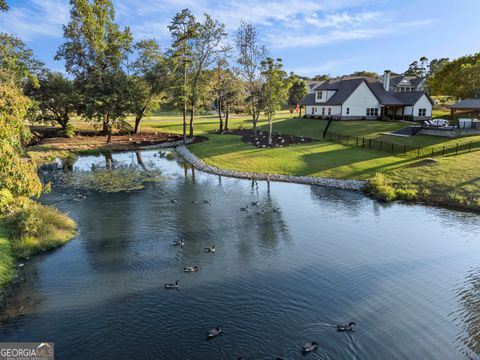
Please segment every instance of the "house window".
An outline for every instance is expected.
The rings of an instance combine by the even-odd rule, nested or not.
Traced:
[[[379,109],[377,108],[367,108],[366,111],[366,115],[369,116],[378,116],[379,112]]]
[[[316,96],[317,100],[321,100],[323,97],[323,92],[321,91],[317,92],[316,91]]]
[[[331,115],[331,108],[328,108],[328,115]]]
[[[349,115],[350,113],[350,108],[346,108],[346,114]]]
[[[322,111],[322,115],[325,115],[325,109],[323,106]]]
[[[419,108],[418,111],[418,116],[421,117],[426,117],[426,108]]]

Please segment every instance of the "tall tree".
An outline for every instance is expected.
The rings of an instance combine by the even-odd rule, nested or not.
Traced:
[[[39,196],[42,190],[42,185],[36,171],[36,167],[25,155],[24,147],[31,137],[31,133],[25,124],[26,116],[32,105],[31,100],[23,94],[23,89],[27,84],[34,85],[36,78],[35,73],[41,65],[33,56],[33,54],[19,39],[7,34],[0,34],[0,155],[0,188],[6,189],[15,195],[34,196]]]
[[[192,64],[191,62],[190,75],[191,79],[190,84],[191,88],[189,93],[190,97],[189,101],[190,109],[190,130],[189,135],[193,138],[193,125],[194,117],[199,98],[199,91],[200,87],[205,85],[208,81],[204,75],[207,74],[206,70],[214,63],[216,55],[223,50],[220,46],[222,41],[226,36],[225,25],[214,19],[209,15],[205,14],[204,21],[198,24],[198,35],[193,41]]]
[[[261,109],[260,99],[261,95],[262,80],[260,72],[260,67],[261,63],[266,57],[266,48],[260,45],[258,39],[258,34],[254,25],[242,22],[236,34],[236,44],[239,55],[237,61],[240,66],[240,74],[247,85],[248,101],[248,113],[252,116],[253,124],[253,131],[256,136],[257,124]]]
[[[135,44],[134,48],[137,53],[137,57],[131,66],[133,73],[131,80],[132,92],[131,90],[132,99],[131,97],[132,111],[135,116],[135,120],[134,133],[140,132],[140,123],[144,116],[151,111],[158,109],[164,93],[167,87],[168,83],[167,79],[168,75],[167,65],[160,50],[158,43],[154,39],[143,40]]]
[[[9,80],[14,80],[16,84],[23,88],[28,85],[37,85],[37,75],[43,70],[43,64],[34,57],[32,50],[28,49],[20,39],[12,35],[4,33],[0,33],[0,66],[13,77]]]
[[[173,41],[169,53],[170,65],[172,69],[171,90],[174,100],[178,99],[182,108],[183,124],[183,141],[186,142],[186,130],[187,124],[186,120],[187,112],[189,88],[188,83],[188,74],[192,61],[192,42],[198,35],[198,24],[189,9],[183,9],[181,12],[176,14],[168,27]]]
[[[0,0],[0,11],[4,11],[4,12],[8,11],[9,7],[5,0]]]
[[[287,73],[281,68],[283,67],[281,59],[276,59],[268,58],[261,63],[261,69],[262,75],[266,78],[262,88],[262,106],[269,123],[269,132],[268,143],[272,145],[272,131],[273,119],[276,113],[281,107],[287,99],[289,85],[288,82]]]
[[[211,89],[214,100],[215,101],[219,118],[219,128],[220,132],[228,130],[228,121],[230,112],[233,107],[240,104],[244,95],[244,84],[239,78],[234,69],[225,68],[226,63],[226,59],[218,59],[216,68],[213,70],[211,78],[212,82]]]
[[[71,114],[77,110],[78,102],[78,95],[75,91],[73,81],[65,77],[62,73],[45,70],[43,74],[39,76],[39,82],[38,86],[29,86],[26,94],[37,102],[39,111],[35,115],[34,120],[42,122],[47,122],[60,125],[65,131],[69,123]]]
[[[15,75],[4,68],[0,67],[0,173],[0,188],[5,188],[15,195],[34,196],[39,196],[42,190],[42,185],[36,171],[36,166],[30,161],[25,156],[24,146],[31,137],[30,131],[25,124],[25,120],[28,110],[31,105],[31,101],[23,94],[21,89],[15,80]]]
[[[119,25],[115,23],[115,14],[113,5],[110,0],[71,0],[70,22],[64,29],[65,43],[60,46],[55,59],[64,59],[67,72],[75,76],[75,84],[82,98],[83,114],[90,120],[102,122],[104,131],[107,135],[107,142],[111,141],[113,127],[126,116],[129,109],[129,83],[124,68],[131,46],[132,36],[128,28],[121,30]]]
[[[293,73],[291,73],[289,79],[290,86],[288,90],[288,102],[291,107],[296,107],[300,102],[308,93],[307,86],[304,80],[303,80]],[[301,106],[299,116],[301,118]]]
[[[444,95],[453,96],[459,98],[476,98],[480,97],[479,91],[480,87],[480,81],[478,81],[478,70],[480,67],[480,53],[470,55],[466,55],[451,61],[442,61],[440,67],[427,79],[427,86],[431,95]]]

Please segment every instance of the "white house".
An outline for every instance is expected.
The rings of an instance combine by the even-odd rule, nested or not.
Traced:
[[[330,80],[322,83],[312,89],[311,93],[307,94],[300,104],[305,107],[305,113],[306,117],[345,119],[395,119],[418,120],[431,119],[433,102],[424,91],[391,91],[390,72],[386,72],[382,78],[383,82],[376,81],[370,82],[365,78]]]

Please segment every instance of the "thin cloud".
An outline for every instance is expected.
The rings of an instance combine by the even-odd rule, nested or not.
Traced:
[[[69,16],[69,6],[68,2],[59,0],[30,0],[30,3],[18,7],[13,4],[11,4],[9,13],[2,13],[0,16],[0,31],[4,32],[13,33],[25,40],[31,40],[40,36],[57,37],[62,37],[63,33],[62,25],[67,23]]]

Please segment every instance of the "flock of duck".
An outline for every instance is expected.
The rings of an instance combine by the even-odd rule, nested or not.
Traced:
[[[317,350],[319,346],[317,342],[312,341],[304,343],[301,349],[301,354],[306,355]],[[345,325],[336,325],[337,332],[353,332],[356,325],[356,322],[350,322]],[[213,329],[212,329],[207,332],[207,340],[214,339],[223,333],[221,325],[220,325]],[[240,211],[249,211],[253,208],[259,209],[259,201],[253,201],[249,204],[240,208]],[[174,283],[165,283],[165,289],[179,289],[180,285],[178,280]],[[196,266],[187,266],[183,268],[186,273],[196,272],[200,269]],[[173,242],[173,246],[184,247],[185,245],[185,240],[181,239]],[[211,253],[215,253],[215,245],[211,245],[210,247],[205,247],[203,252]],[[265,210],[261,209],[254,212],[258,215],[265,215]],[[280,208],[274,207],[270,210],[276,213],[280,213]],[[206,204],[211,204],[211,199],[207,199],[202,202]],[[177,203],[177,199],[172,199],[169,201],[173,204]],[[192,203],[197,204],[199,200],[193,200]],[[277,357],[276,360],[284,360]],[[238,358],[238,360],[244,360],[244,358]]]

